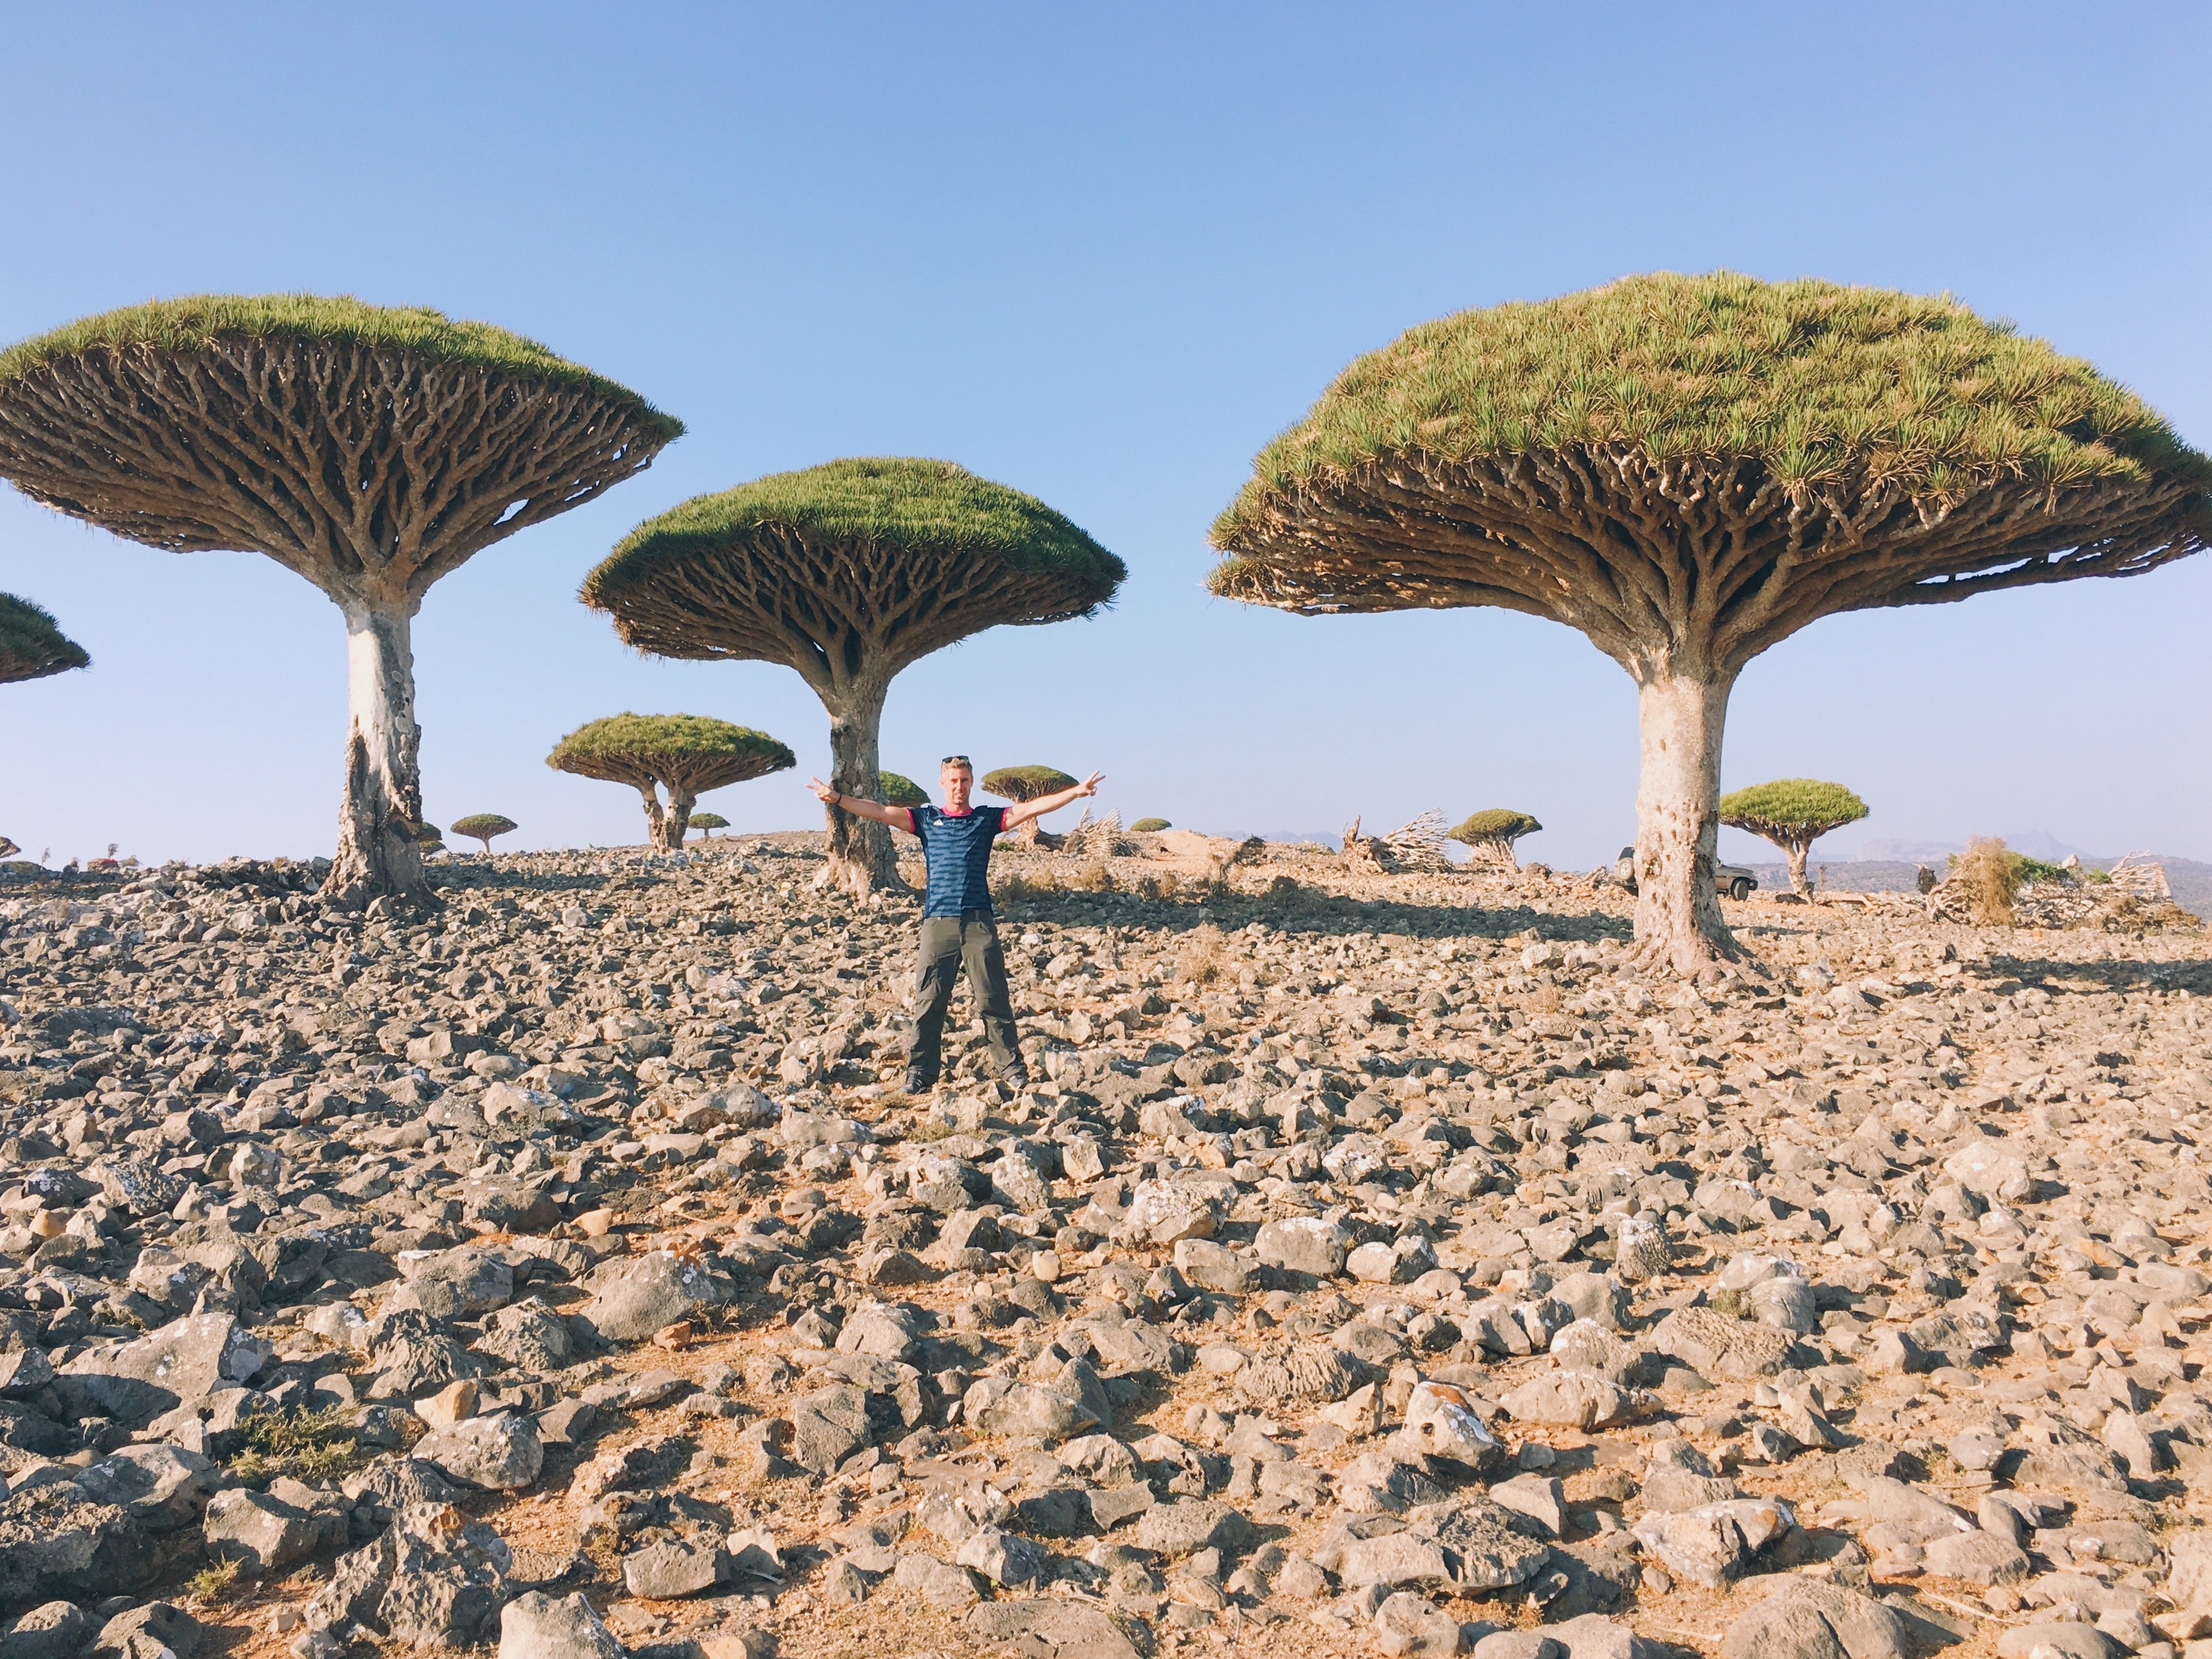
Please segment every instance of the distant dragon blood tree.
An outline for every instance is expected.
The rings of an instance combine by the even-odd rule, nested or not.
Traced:
[[[916,782],[902,775],[882,770],[878,775],[876,799],[886,805],[904,807],[915,807],[929,804],[929,796]]]
[[[1640,688],[1637,935],[1641,957],[1689,974],[1737,951],[1713,892],[1719,763],[1728,694],[1747,662],[1813,621],[1840,611],[1957,601],[1979,593],[2086,576],[2135,575],[2203,549],[2212,532],[2212,466],[2136,397],[2082,363],[1953,301],[1805,280],[1774,285],[1723,273],[1640,276],[1559,299],[1468,312],[1419,327],[1345,370],[1306,417],[1261,452],[1249,482],[1214,526],[1216,594],[1308,615],[1492,605],[1567,623],[1623,665]]]
[[[1170,821],[1157,817],[1149,817],[1138,819],[1130,826],[1133,833],[1147,833],[1164,831],[1172,828]]]
[[[690,715],[643,716],[627,713],[591,722],[562,738],[548,757],[548,765],[572,775],[631,785],[642,796],[650,844],[667,852],[681,851],[698,794],[793,767],[796,757],[786,745],[764,733],[714,719]]]
[[[689,816],[689,828],[703,831],[705,838],[711,840],[714,830],[729,829],[729,821],[718,813],[693,811]]]
[[[426,309],[376,307],[349,298],[199,296],[94,315],[0,353],[0,473],[34,499],[131,539],[179,552],[233,549],[262,552],[316,585],[341,608],[349,635],[350,728],[336,859],[324,890],[346,907],[380,896],[433,903],[415,831],[422,815],[410,624],[429,586],[486,546],[590,500],[644,468],[683,428],[633,393],[520,336]]]
[[[1832,830],[1867,817],[1869,809],[1860,797],[1841,785],[1809,779],[1783,779],[1741,789],[1719,798],[1716,807],[1719,822],[1771,841],[1785,853],[1793,892],[1808,897],[1811,890],[1807,874],[1808,856],[1812,842]]]
[[[996,624],[1042,624],[1090,616],[1109,600],[1127,573],[1121,562],[1066,519],[1033,498],[937,459],[857,459],[769,477],[726,492],[697,497],[636,528],[584,582],[581,599],[611,616],[621,638],[636,648],[667,657],[779,662],[798,672],[821,699],[830,719],[833,786],[844,795],[866,796],[878,781],[880,720],[891,679],[916,659]],[[827,878],[854,896],[901,884],[887,827],[826,806]]]
[[[474,814],[457,820],[451,827],[452,833],[479,841],[489,856],[492,840],[516,830],[519,826],[513,821],[495,813]]]
[[[88,666],[91,659],[82,648],[61,633],[52,616],[34,603],[0,592],[0,684],[43,678]]]
[[[1020,805],[1073,787],[1079,781],[1071,775],[1044,765],[1024,765],[995,769],[980,780],[979,786],[984,792]],[[1041,832],[1040,820],[1031,819],[1015,832],[1024,841],[1034,842]]]
[[[1513,843],[1523,836],[1541,831],[1543,825],[1532,816],[1509,809],[1490,809],[1472,814],[1448,833],[1445,838],[1468,846],[1483,861],[1518,869]]]

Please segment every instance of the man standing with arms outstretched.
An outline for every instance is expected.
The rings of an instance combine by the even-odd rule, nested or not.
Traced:
[[[945,805],[905,808],[842,793],[818,779],[810,779],[809,788],[826,805],[910,832],[922,843],[927,873],[912,1009],[915,1029],[903,1088],[916,1096],[933,1088],[939,1077],[942,1031],[957,975],[963,969],[982,1015],[992,1058],[1000,1078],[1016,1090],[1030,1083],[1013,1023],[1004,960],[988,884],[988,864],[996,836],[1096,793],[1102,773],[1054,793],[1008,807],[970,805],[975,774],[966,755],[945,757],[939,776]]]

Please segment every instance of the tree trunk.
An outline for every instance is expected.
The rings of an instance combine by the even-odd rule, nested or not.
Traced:
[[[665,848],[666,814],[659,799],[657,783],[647,782],[638,786],[647,823],[647,846],[657,848]]]
[[[878,889],[903,890],[888,826],[824,804],[828,883],[859,899]],[[887,687],[860,690],[842,704],[824,702],[830,711],[833,788],[842,794],[875,799],[880,786],[879,726]]]
[[[435,903],[416,836],[422,821],[419,762],[420,730],[415,720],[410,636],[413,606],[343,604],[348,632],[349,726],[346,772],[336,855],[323,892],[349,908],[381,896],[417,903]]]
[[[672,799],[667,810],[663,843],[665,849],[672,853],[682,851],[688,831],[691,811],[696,805],[696,795],[689,793],[679,793],[672,789]]]
[[[1719,957],[1735,958],[1741,952],[1719,910],[1715,888],[1719,769],[1725,713],[1734,675],[1717,672],[1703,678],[1659,672],[1640,683],[1640,757],[1636,866],[1638,891],[1634,930],[1641,957],[1668,963],[1686,978]]]
[[[1784,844],[1793,893],[1809,899],[1814,896],[1806,871],[1810,843],[1790,842]]]

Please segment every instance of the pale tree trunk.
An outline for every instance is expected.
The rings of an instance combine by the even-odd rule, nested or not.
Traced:
[[[1813,895],[1807,872],[1809,843],[1789,842],[1784,844],[1793,893],[1809,899]]]
[[[638,785],[647,824],[647,846],[653,848],[665,847],[665,829],[666,815],[659,796],[657,783],[649,781]]]
[[[875,799],[880,785],[879,726],[888,686],[859,687],[848,698],[835,702],[824,698],[830,716],[831,787],[842,794]],[[825,805],[825,845],[828,856],[827,883],[859,898],[879,889],[903,890],[888,827],[855,816],[833,805]]]
[[[1638,807],[1636,941],[1644,960],[1666,962],[1684,976],[1692,976],[1719,957],[1738,957],[1740,950],[1719,910],[1715,888],[1719,766],[1726,708],[1734,675],[1717,671],[1702,677],[1673,672],[1656,672],[1640,682],[1640,769]]]
[[[662,845],[666,852],[681,852],[688,832],[690,813],[696,804],[696,794],[679,793],[672,788],[670,803],[667,810]]]
[[[422,821],[418,726],[415,720],[411,647],[412,603],[376,605],[341,601],[348,630],[349,727],[345,780],[336,855],[323,891],[343,906],[354,908],[381,896],[421,904],[435,902],[415,835]]]

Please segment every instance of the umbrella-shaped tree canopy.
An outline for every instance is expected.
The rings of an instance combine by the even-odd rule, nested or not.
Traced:
[[[1510,809],[1500,808],[1475,811],[1447,833],[1445,838],[1463,844],[1493,861],[1514,866],[1513,843],[1523,836],[1541,831],[1543,825],[1531,815]]]
[[[1688,969],[1735,949],[1711,893],[1717,766],[1728,690],[1745,662],[1813,620],[1838,611],[1960,600],[1979,592],[2083,576],[2136,574],[2201,549],[2212,535],[2212,466],[2137,398],[2086,365],[1954,301],[1808,280],[1773,284],[1722,273],[1643,276],[1554,300],[1468,312],[1421,326],[1348,367],[1304,419],[1261,452],[1249,482],[1214,526],[1216,593],[1306,614],[1492,605],[1568,623],[1624,665],[1640,685],[1644,757],[1639,800],[1638,933],[1647,951]]]
[[[1810,893],[1805,866],[1812,842],[1835,829],[1866,818],[1870,810],[1862,799],[1844,786],[1815,779],[1779,779],[1722,795],[1717,804],[1718,821],[1771,842],[1785,852],[1794,891],[1802,896]]]
[[[1024,765],[994,769],[979,781],[983,792],[1022,804],[1073,787],[1079,780],[1063,772],[1042,765]]]
[[[715,719],[690,715],[641,715],[627,713],[590,722],[562,739],[547,758],[549,766],[576,775],[628,784],[638,789],[643,800],[652,842],[667,851],[681,850],[691,810],[699,793],[793,767],[796,757],[787,746],[767,734]]]
[[[634,393],[519,335],[423,308],[374,307],[348,297],[203,295],[141,305],[90,317],[0,352],[0,472],[34,499],[131,539],[170,550],[259,550],[313,582],[342,607],[349,633],[351,729],[338,846],[326,890],[348,903],[379,894],[428,899],[413,832],[421,814],[410,622],[429,586],[487,545],[586,501],[642,469],[682,428]]]
[[[710,839],[714,830],[729,829],[729,821],[718,813],[695,811],[689,815],[689,828],[703,830]]]
[[[489,854],[492,840],[516,830],[519,826],[512,820],[495,813],[473,814],[456,820],[451,827],[453,834],[478,840]]]
[[[924,805],[929,804],[929,796],[916,782],[902,775],[882,770],[878,775],[878,787],[875,798],[886,805],[904,807]]]
[[[88,653],[61,633],[53,617],[39,605],[12,595],[0,593],[0,684],[31,680],[89,665]]]
[[[793,669],[817,692],[831,718],[832,783],[843,794],[868,795],[878,781],[880,716],[890,679],[915,659],[996,624],[1042,624],[1090,616],[1110,599],[1126,574],[1122,563],[1072,522],[1036,499],[939,459],[857,459],[783,474],[687,501],[638,527],[586,579],[581,599],[611,617],[623,640],[642,651],[671,657],[778,662]],[[884,827],[830,806],[826,818],[833,872],[848,891],[897,882],[896,865]]]

